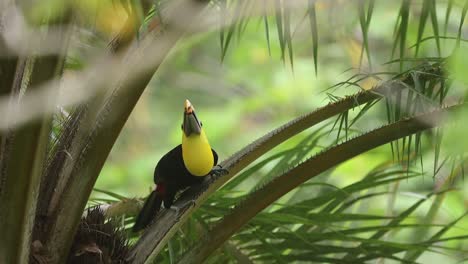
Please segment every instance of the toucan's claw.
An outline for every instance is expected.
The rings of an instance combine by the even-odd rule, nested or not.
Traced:
[[[228,174],[229,172],[228,170],[223,168],[219,165],[216,165],[215,168],[212,169],[209,174],[211,175],[218,176],[222,176]]]

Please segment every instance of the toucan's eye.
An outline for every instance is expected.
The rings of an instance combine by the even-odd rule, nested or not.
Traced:
[[[200,126],[203,126],[203,124],[204,123],[200,122]]]

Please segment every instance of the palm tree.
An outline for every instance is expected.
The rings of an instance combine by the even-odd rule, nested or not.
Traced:
[[[441,224],[438,217],[448,196],[455,192],[463,200],[463,192],[456,188],[464,174],[464,148],[449,145],[464,144],[464,140],[449,141],[448,147],[444,140],[461,134],[463,124],[446,126],[464,114],[465,83],[463,34],[468,2],[424,0],[389,3],[370,0],[349,3],[345,1],[224,0],[206,1],[185,0],[163,1],[84,1],[42,2],[6,0],[0,4],[0,107],[2,115],[0,141],[0,226],[3,234],[0,243],[0,263],[77,263],[82,256],[92,256],[86,260],[101,263],[202,262],[281,262],[354,263],[393,261],[413,263],[428,254],[440,254],[461,261],[467,258],[466,233],[460,231],[467,209]],[[106,205],[99,204],[96,210],[86,210],[95,182],[123,126],[142,93],[163,61],[171,60],[168,54],[191,36],[219,33],[221,61],[225,59],[234,39],[240,38],[251,20],[263,24],[267,47],[278,44],[281,59],[294,70],[295,41],[304,45],[315,66],[315,74],[320,73],[320,60],[328,54],[320,52],[334,31],[353,29],[344,42],[358,46],[360,50],[353,76],[328,89],[330,103],[295,119],[251,143],[220,164],[230,172],[226,175],[215,175],[181,194],[176,203],[184,205],[180,211],[165,210],[158,214],[157,220],[140,235],[127,231],[141,205],[141,200],[122,197],[106,190],[116,200]],[[390,150],[385,161],[376,168],[365,168],[361,179],[345,186],[336,186],[327,182],[337,164],[387,144]],[[421,192],[401,208],[394,207],[400,184],[425,174],[440,178],[430,192]],[[393,42],[385,56],[371,37],[374,23],[382,27],[386,9],[393,10]],[[267,153],[287,140],[300,138],[296,146],[278,151],[266,157]],[[239,194],[239,185],[253,177],[259,180],[249,192]],[[387,123],[380,127],[362,126],[363,120],[374,120],[383,116]],[[297,39],[296,34],[305,28],[310,40]],[[342,87],[357,87],[356,91],[342,97]],[[434,169],[419,170],[428,159]],[[374,205],[380,202],[388,211]]]

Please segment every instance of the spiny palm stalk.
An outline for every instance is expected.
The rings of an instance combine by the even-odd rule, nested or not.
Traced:
[[[93,209],[88,209],[87,214],[81,221],[74,238],[68,262],[73,263],[94,263],[98,262],[111,263],[118,263],[120,264],[127,263],[126,257],[128,249],[128,240],[127,240],[124,232],[118,228],[118,224],[111,221],[106,221],[106,218],[102,210],[98,208],[91,208]]]
[[[373,52],[371,34],[376,10],[385,2],[372,0],[347,3],[340,1],[228,0],[206,1],[185,0],[171,1],[104,1],[98,4],[70,1],[57,5],[8,0],[0,3],[0,110],[4,118],[1,122],[0,171],[0,263],[27,263],[29,259],[39,262],[60,263],[82,257],[90,262],[105,263],[117,258],[119,262],[148,263],[155,259],[172,263],[176,260],[187,263],[206,261],[278,262],[305,261],[336,263],[359,263],[372,260],[391,259],[413,264],[425,251],[454,250],[442,242],[466,240],[466,235],[447,236],[467,212],[441,225],[434,222],[445,196],[464,172],[465,153],[448,153],[442,149],[443,127],[450,118],[466,111],[466,90],[461,84],[452,85],[460,76],[453,75],[450,67],[457,56],[443,58],[454,51],[462,52],[464,22],[468,5],[452,1],[440,4],[433,0],[424,0],[418,5],[409,0],[402,0],[395,18],[393,41],[389,61],[391,71],[373,73],[380,55]],[[280,58],[294,68],[294,37],[302,24],[307,24],[311,39],[310,49],[316,75],[320,70],[319,46],[325,41],[324,14],[335,12],[341,4],[356,9],[355,17],[360,29],[358,68],[366,69],[332,88],[347,85],[364,88],[360,92],[341,98],[336,90],[329,92],[331,103],[292,121],[258,139],[221,163],[230,174],[212,177],[204,183],[183,193],[178,200],[179,204],[196,199],[178,211],[166,210],[157,215],[157,220],[134,242],[131,250],[127,250],[123,230],[132,223],[139,202],[114,195],[119,201],[103,207],[105,216],[122,218],[122,226],[114,228],[115,221],[106,220],[100,211],[92,211],[82,220],[92,189],[108,155],[128,117],[148,83],[167,55],[183,37],[213,29],[212,20],[220,21],[221,60],[225,60],[234,39],[241,40],[251,20],[258,19],[264,25],[266,44],[271,55],[274,43],[279,45]],[[361,181],[341,187],[310,179],[314,177],[332,177],[330,169],[342,162],[384,144],[390,144],[393,160],[370,172]],[[412,201],[410,205],[394,213],[393,202],[399,194],[399,183],[420,175],[412,167],[416,160],[422,162],[434,148],[434,175],[441,172],[443,166],[452,166],[445,181],[434,191]],[[387,124],[360,134],[358,123],[384,108]],[[262,159],[262,155],[306,130],[307,135],[299,146]],[[366,211],[360,207],[384,195],[392,213]],[[239,184],[256,175],[262,176],[257,186],[244,195],[235,194]],[[301,195],[302,200],[289,199],[285,204],[276,204],[286,193],[306,191],[319,186],[315,195]],[[432,203],[423,223],[412,223],[410,217],[425,202]],[[395,233],[406,228],[417,237],[398,241]],[[91,48],[79,56],[76,39],[90,44]],[[382,80],[384,75],[391,76],[370,89],[362,84],[369,79]],[[416,30],[414,57],[409,54],[411,31]],[[109,240],[87,231],[103,231],[116,236]],[[427,54],[432,46],[437,53],[434,57],[420,59],[421,54]],[[64,122],[55,114],[58,106],[66,115]],[[457,258],[466,258],[466,249],[460,249]],[[393,161],[404,168],[396,169],[390,165]],[[85,230],[93,222],[99,228]],[[422,133],[436,127],[436,133]],[[432,35],[427,36],[429,20]],[[67,70],[75,75],[67,79]]]

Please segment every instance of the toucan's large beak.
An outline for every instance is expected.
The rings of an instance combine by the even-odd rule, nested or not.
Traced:
[[[194,107],[192,105],[189,100],[185,100],[184,111],[184,116],[183,120],[182,129],[184,133],[187,137],[191,135],[192,133],[199,134],[201,133],[201,124],[196,115]]]

